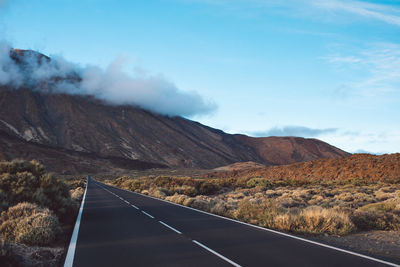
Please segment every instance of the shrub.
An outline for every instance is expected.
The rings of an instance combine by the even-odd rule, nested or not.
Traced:
[[[169,201],[179,204],[184,205],[182,204],[186,201],[185,200],[189,198],[189,197],[185,195],[179,194],[177,194],[177,193],[172,196],[170,196],[166,197],[166,200]]]
[[[76,202],[71,199],[68,186],[51,175],[46,173],[42,165],[35,161],[28,162],[22,161],[14,161],[10,162],[0,162],[0,199],[2,207],[2,210],[6,210],[9,205],[14,205],[20,202],[32,202],[49,208],[57,214],[62,221],[67,221],[71,219],[71,215],[77,208]]]
[[[342,211],[334,209],[325,209],[318,206],[311,206],[296,213],[287,213],[276,216],[274,220],[274,227],[275,229],[305,234],[321,234],[325,233],[329,234],[342,235],[348,234],[354,231],[355,227],[348,214]]]
[[[357,209],[353,214],[351,218],[354,223],[359,230],[400,230],[400,217],[394,214],[380,211],[372,210],[366,210],[368,211]]]
[[[82,187],[78,187],[74,189],[72,189],[70,190],[70,194],[72,199],[78,202],[82,199],[84,193],[84,189]]]
[[[49,245],[55,240],[56,236],[60,230],[58,219],[48,208],[41,208],[35,204],[24,202],[9,208],[7,212],[2,212],[0,219],[0,231],[2,238],[6,238],[8,240],[31,245]]]
[[[260,203],[258,203],[249,198],[245,198],[239,202],[238,207],[234,214],[237,219],[251,223],[260,225],[266,227],[272,227],[274,224],[274,217],[281,213],[282,211],[274,201],[268,199],[264,200]]]
[[[266,190],[272,187],[272,183],[268,180],[264,178],[253,178],[249,180],[248,180],[246,184],[246,187],[249,188],[257,187],[261,189],[262,190]]]
[[[209,182],[204,182],[200,184],[199,189],[199,194],[205,195],[209,195],[214,194],[221,188],[219,186],[213,183]]]

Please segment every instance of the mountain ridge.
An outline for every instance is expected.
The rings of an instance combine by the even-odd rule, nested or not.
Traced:
[[[0,131],[25,141],[49,147],[85,153],[93,153],[101,157],[112,157],[149,163],[172,167],[213,168],[237,162],[252,161],[267,165],[278,165],[311,160],[321,158],[346,157],[350,154],[317,139],[308,139],[297,137],[270,137],[258,138],[237,134],[228,134],[222,131],[182,117],[161,115],[138,107],[126,105],[113,105],[89,95],[69,94],[58,92],[52,87],[63,79],[59,77],[49,83],[45,80],[36,83],[33,89],[30,84],[23,84],[16,88],[9,85],[0,86]],[[18,155],[17,151],[8,151],[8,155],[4,150],[1,154],[3,160],[10,160],[13,155]],[[51,59],[39,53],[40,57],[40,64],[47,64]],[[34,52],[18,52],[18,57],[21,62],[25,54],[34,55]],[[67,80],[72,76],[65,75]],[[78,77],[74,82],[80,82]]]

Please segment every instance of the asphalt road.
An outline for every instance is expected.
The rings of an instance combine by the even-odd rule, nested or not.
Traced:
[[[222,218],[138,194],[102,184],[95,181],[89,180],[81,217],[75,252],[72,258],[73,266],[216,266],[338,266],[389,266],[385,263],[308,242]]]

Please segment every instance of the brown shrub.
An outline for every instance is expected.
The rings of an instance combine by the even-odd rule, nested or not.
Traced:
[[[20,203],[15,206],[9,208],[7,212],[2,212],[0,219],[0,229],[1,237],[11,241],[14,241],[18,243],[24,243],[30,245],[47,245],[53,242],[60,230],[58,219],[48,208],[41,208],[35,204],[24,202],[25,203]]]
[[[311,206],[305,209],[304,209],[297,213],[287,213],[275,216],[273,225],[275,229],[292,232],[306,234],[325,234],[323,233],[338,235],[343,235],[348,234],[354,231],[355,227],[348,214],[342,211],[335,209],[326,209],[316,206]]]
[[[38,205],[48,207],[58,215],[62,221],[66,221],[70,220],[71,216],[77,208],[76,202],[71,199],[68,186],[64,183],[51,175],[46,173],[42,165],[35,161],[28,162],[22,161],[14,161],[10,162],[0,162],[0,184],[1,210],[5,210],[10,206],[24,201],[29,202],[37,203]]]
[[[358,209],[352,214],[351,219],[356,226],[360,230],[400,230],[400,217],[394,214],[375,210],[362,210]]]

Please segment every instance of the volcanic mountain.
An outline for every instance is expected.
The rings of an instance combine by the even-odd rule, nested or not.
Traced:
[[[70,173],[103,171],[108,168],[118,168],[127,169],[161,167],[186,167],[213,168],[237,162],[253,161],[266,165],[279,165],[325,158],[345,157],[350,154],[317,139],[307,139],[296,137],[275,137],[255,138],[243,135],[233,135],[178,116],[173,117],[157,114],[137,107],[125,105],[111,105],[92,96],[66,93],[53,90],[54,84],[65,79],[79,84],[80,78],[76,72],[67,75],[33,83],[29,79],[17,86],[5,84],[0,87],[0,160],[9,160],[15,158],[31,159],[35,158],[42,161],[50,170],[61,172],[66,170]],[[26,55],[35,56],[40,64],[47,64],[51,59],[33,51],[11,50],[10,57],[18,66],[22,67]]]

